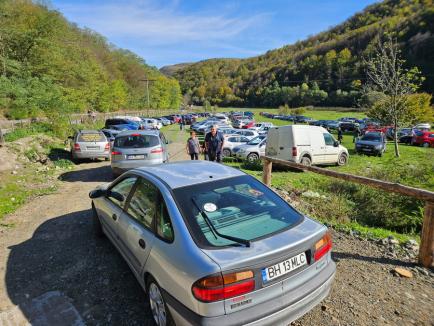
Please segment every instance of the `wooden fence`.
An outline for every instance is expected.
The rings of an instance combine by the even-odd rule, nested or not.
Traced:
[[[272,171],[272,164],[275,163],[280,165],[320,174],[344,180],[369,186],[374,188],[381,189],[385,191],[413,197],[417,199],[425,201],[424,216],[419,253],[419,263],[426,267],[434,267],[434,192],[385,181],[338,172],[318,167],[308,166],[267,156],[262,158],[264,163],[263,168],[263,183],[269,186],[271,185]]]

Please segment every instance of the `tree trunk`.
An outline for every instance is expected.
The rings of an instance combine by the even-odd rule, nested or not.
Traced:
[[[4,136],[1,127],[0,129],[0,147],[4,146],[5,142]]]
[[[398,127],[396,119],[394,122],[394,145],[395,155],[396,157],[400,157],[399,149],[398,144]]]

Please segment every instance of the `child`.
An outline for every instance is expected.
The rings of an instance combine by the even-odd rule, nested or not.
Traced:
[[[186,149],[191,158],[191,160],[197,160],[199,159],[200,147],[199,141],[197,137],[196,138],[196,133],[193,131],[190,132],[190,137],[187,141]]]

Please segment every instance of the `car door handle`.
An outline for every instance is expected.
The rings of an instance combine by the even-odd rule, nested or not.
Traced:
[[[113,214],[112,217],[112,218],[115,222],[118,218],[116,214]]]
[[[144,249],[146,248],[146,244],[144,240],[143,239],[139,239],[139,241],[138,242],[140,247]]]

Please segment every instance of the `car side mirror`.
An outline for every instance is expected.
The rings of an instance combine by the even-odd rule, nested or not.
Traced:
[[[334,141],[333,147],[334,146],[335,147],[339,147],[339,142],[338,141]]]
[[[89,194],[89,197],[92,199],[98,198],[106,195],[108,191],[100,189],[94,189],[96,190],[92,190]]]
[[[123,195],[118,192],[112,191],[108,191],[107,194],[107,196],[115,199],[120,202],[123,202],[125,199]]]

